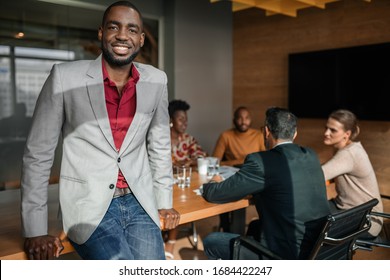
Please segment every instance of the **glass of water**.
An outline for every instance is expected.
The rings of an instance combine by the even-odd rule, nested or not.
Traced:
[[[207,178],[210,179],[215,175],[218,175],[219,173],[219,159],[216,157],[208,157],[208,163]]]
[[[178,187],[181,188],[190,187],[191,181],[192,168],[187,166],[178,166],[176,171],[177,181],[176,179]]]

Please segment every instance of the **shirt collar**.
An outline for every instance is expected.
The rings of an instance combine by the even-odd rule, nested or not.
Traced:
[[[133,79],[133,82],[136,83],[137,83],[140,77],[140,75],[138,71],[134,65],[133,63],[132,63],[130,71],[131,71],[131,78],[129,79]],[[111,81],[108,74],[107,70],[104,63],[103,59],[102,58],[102,63],[103,77],[103,81],[108,81],[110,85],[115,86],[114,82]]]
[[[294,142],[291,141],[284,141],[286,142],[281,142],[277,144],[272,148],[274,148],[278,146],[286,144],[290,144]]]

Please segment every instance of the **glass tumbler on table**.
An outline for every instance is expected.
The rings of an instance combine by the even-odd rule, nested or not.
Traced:
[[[209,179],[213,177],[214,175],[218,175],[219,173],[219,159],[216,157],[208,157],[208,163],[207,178]]]
[[[189,187],[191,183],[191,178],[192,168],[187,166],[178,166],[176,171],[177,180],[177,184],[179,188],[182,188]]]
[[[207,175],[208,167],[208,160],[209,159],[205,158],[202,157],[197,159],[197,163],[198,171],[199,175]]]

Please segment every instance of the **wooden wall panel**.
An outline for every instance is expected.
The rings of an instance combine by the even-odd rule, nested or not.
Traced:
[[[268,106],[287,106],[288,90],[288,54],[291,53],[390,42],[390,1],[386,0],[362,1],[345,0],[326,5],[326,9],[310,8],[299,11],[297,18],[291,18],[283,15],[265,16],[263,11],[259,9],[249,9],[234,13],[233,29],[233,108],[243,105],[248,106],[254,116],[253,125],[259,128],[264,122],[264,112]],[[390,122],[361,122],[361,128],[362,132],[359,139],[367,150],[377,174],[382,193],[390,195]],[[319,153],[322,162],[331,156],[332,151],[323,145],[322,137],[325,120],[306,120],[300,120],[297,142],[314,148]]]

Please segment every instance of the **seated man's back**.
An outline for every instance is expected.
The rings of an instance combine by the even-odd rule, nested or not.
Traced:
[[[313,150],[291,143],[296,135],[296,117],[286,110],[278,108],[267,109],[267,114],[265,132],[266,146],[269,150],[248,155],[240,171],[226,180],[219,183],[209,183],[203,185],[203,195],[207,201],[218,203],[224,203],[240,199],[249,195],[253,196],[260,220],[256,238],[268,248],[286,259],[299,259],[307,257],[321,228],[323,219],[330,213],[326,195],[325,179],[317,156]],[[231,252],[226,250],[222,256],[217,255],[222,252],[221,247],[225,248],[230,245],[218,243],[218,240],[230,240],[236,238],[238,234],[216,233],[207,237],[204,241],[205,252],[211,258],[218,258],[227,259],[231,258]]]
[[[250,168],[242,170],[243,174],[258,174],[264,172],[265,179],[262,193],[255,193],[254,197],[256,208],[259,214],[261,223],[260,242],[286,259],[305,258],[309,253],[323,225],[324,219],[330,212],[326,196],[325,182],[322,172],[318,169],[319,163],[317,157],[313,151],[294,144],[284,144],[276,147],[266,152],[253,154],[248,157],[247,162],[251,163],[252,157],[254,162],[262,162],[264,169],[249,164]]]

